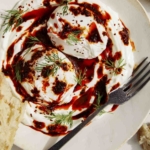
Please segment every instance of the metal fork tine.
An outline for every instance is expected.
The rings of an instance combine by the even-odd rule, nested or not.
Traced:
[[[137,88],[139,89],[139,85],[140,85],[140,83],[142,83],[143,80],[146,79],[146,77],[149,77],[147,79],[142,85],[143,85],[142,87],[140,86],[142,88],[146,84],[146,81],[148,82],[150,78],[150,70],[149,70],[136,83],[133,84],[131,83],[132,84],[131,87],[126,91],[127,95],[130,95],[130,93],[133,95],[132,92],[133,90],[135,90],[135,92],[134,93],[136,94],[135,92],[138,90],[135,90],[135,89],[137,89]],[[144,84],[144,85],[143,84]]]
[[[141,83],[141,87],[140,85],[135,91],[134,89],[134,92],[128,94],[128,98],[132,97],[138,92],[147,84],[150,79],[150,76],[142,85]]]
[[[150,63],[149,61],[143,68],[141,71],[140,69],[140,71],[136,76],[132,77],[130,81],[126,84],[124,85],[123,89],[126,89],[132,82],[138,78],[138,76],[142,74],[142,73],[147,67]],[[138,65],[138,70],[140,68],[142,64],[139,66]],[[145,58],[145,60],[146,60],[146,59]],[[144,62],[144,61],[143,60],[143,62]],[[136,71],[137,71],[137,70],[136,69]]]
[[[132,74],[134,75],[139,69],[148,58],[147,56],[136,68],[136,70],[135,68]]]

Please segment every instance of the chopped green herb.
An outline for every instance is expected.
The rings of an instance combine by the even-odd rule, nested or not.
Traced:
[[[28,39],[27,43],[33,45],[41,41],[36,37],[34,36],[30,36],[26,38]]]
[[[100,111],[98,115],[100,115],[100,116],[106,113],[109,114],[107,113],[112,114],[112,112],[108,112],[104,110],[103,110],[101,111]]]
[[[115,62],[110,60],[105,60],[105,64],[106,68],[111,69],[109,70],[113,70],[111,71],[116,75],[120,73],[120,70],[124,69],[124,67],[126,64],[125,62],[124,64],[124,59],[121,58]]]
[[[72,117],[73,113],[73,111],[72,111],[67,114],[56,114],[52,113],[44,117],[50,120],[53,120],[55,124],[68,125],[71,127],[73,123]]]
[[[47,75],[48,77],[51,73],[53,76],[56,74],[62,63],[63,59],[62,59],[57,55],[59,54],[54,53],[48,56],[45,56],[45,61],[47,62],[39,64],[38,65],[36,68],[37,72],[38,71],[40,72],[44,69],[42,68],[49,67],[49,69],[47,69]]]
[[[31,47],[35,44],[41,42],[37,37],[33,36],[29,36],[28,38],[27,36],[27,43],[29,48],[26,49],[24,54],[23,57],[28,54],[31,50]]]
[[[97,102],[98,103],[94,104],[95,108],[96,109],[100,108],[100,103],[103,96],[101,95],[99,94],[101,93],[98,93]]]
[[[78,43],[80,41],[82,41],[80,40],[82,39],[77,36],[83,32],[83,30],[74,30],[76,31],[72,31],[68,36],[66,40],[66,41],[69,45],[73,45]]]
[[[94,103],[95,109],[99,109],[101,107],[100,103],[103,96],[98,93],[97,103],[95,105]],[[105,113],[110,113],[105,111],[106,110],[101,110],[98,115],[103,115]]]
[[[104,111],[106,110],[101,110],[103,111],[100,111],[98,115],[100,115],[100,116],[108,112]]]
[[[82,81],[86,78],[86,69],[83,70],[85,71],[79,70],[76,75],[75,80],[77,83],[77,84],[82,85]]]
[[[77,43],[79,40],[75,35],[71,33],[70,35],[69,33],[67,40],[66,40],[69,45],[77,44]]]
[[[62,5],[63,5],[62,9],[63,11],[63,15],[66,15],[68,11],[69,6],[68,8],[69,1],[70,2],[73,0],[63,0],[61,4]]]
[[[2,27],[6,27],[4,29],[4,33],[5,33],[11,29],[14,24],[14,28],[18,27],[23,21],[22,14],[26,11],[18,10],[7,10],[6,13],[8,14],[0,16],[3,18],[4,18],[4,23],[3,21]]]
[[[27,55],[31,50],[31,47],[27,49],[26,49],[24,54],[23,55],[24,58],[26,54]]]
[[[21,76],[20,71],[21,67],[19,62],[14,66],[15,68],[15,76],[17,81],[21,82]]]

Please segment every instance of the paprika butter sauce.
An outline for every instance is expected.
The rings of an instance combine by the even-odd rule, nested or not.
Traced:
[[[117,13],[107,6],[99,1],[95,0],[79,0],[71,1],[67,7],[68,9],[66,14],[63,11],[66,4],[62,5],[62,1],[58,0],[49,1],[45,0],[36,0],[32,1],[28,0],[22,0],[16,5],[15,10],[23,11],[22,16],[22,22],[18,27],[12,26],[11,30],[5,33],[1,32],[1,47],[0,64],[1,70],[7,79],[13,92],[22,102],[27,101],[28,102],[22,123],[42,133],[53,136],[65,135],[90,115],[96,108],[105,103],[108,99],[109,93],[112,92],[123,85],[132,73],[134,63],[131,40],[130,39],[129,30],[119,18]],[[66,116],[72,121],[69,123],[59,119],[62,115],[65,119]],[[118,106],[109,106],[106,111],[114,111]],[[75,41],[70,40],[75,39]]]

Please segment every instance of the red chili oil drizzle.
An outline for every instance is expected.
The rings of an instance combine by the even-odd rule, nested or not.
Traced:
[[[70,23],[65,20],[61,18],[59,18],[59,22],[61,22],[63,26],[62,29],[63,27],[62,31],[59,32],[58,35],[61,39],[65,39],[68,38],[68,35],[77,31],[81,31],[81,28],[79,27],[72,26]],[[79,38],[81,33],[79,35],[78,33],[78,38]]]
[[[100,66],[97,71],[97,74],[99,79],[103,77],[103,65],[100,65]]]
[[[43,55],[43,51],[38,51],[37,49],[37,52],[32,55],[31,60],[24,63],[24,60],[22,60],[16,59],[15,61],[15,58],[12,64],[16,65],[15,64],[16,62],[20,62],[18,63],[22,62],[22,65],[20,67],[20,73],[22,80],[21,79],[22,82],[25,81],[32,83],[34,79],[33,78],[33,77],[35,73],[35,71],[32,67],[32,63],[42,56]]]
[[[75,16],[80,15],[78,14],[85,15],[87,17],[92,16],[92,14],[89,10],[85,8],[80,6],[78,7],[71,6],[69,9]]]
[[[35,86],[34,89],[31,90],[31,91],[34,96],[35,97],[39,97],[40,93],[39,95],[40,92]]]
[[[45,123],[43,122],[39,122],[35,120],[34,119],[33,123],[35,127],[35,128],[39,129],[43,129],[45,127]]]
[[[75,97],[73,97],[71,101],[69,103],[61,104],[63,105],[58,105],[54,108],[56,109],[60,109],[58,110],[62,109],[66,109],[67,110],[71,105],[72,107],[72,104],[78,99],[75,95]]]
[[[48,21],[50,15],[56,7],[51,7],[49,8],[40,8],[36,10],[31,11],[26,13],[22,16],[23,22],[25,22],[31,19],[34,19],[34,23],[26,30],[32,31],[34,27],[38,26],[39,24],[43,24],[47,21]],[[23,35],[18,39],[18,40],[12,43],[7,51],[7,61],[9,61],[13,55],[14,51],[14,45],[20,40]],[[47,43],[49,42],[50,44],[48,45],[52,45],[50,41],[47,34],[44,35],[47,35],[46,38]],[[22,45],[26,47],[23,47],[23,49],[28,48],[25,45],[27,44]],[[41,36],[43,32],[40,35],[41,39],[43,39],[43,37],[41,37]],[[46,29],[42,30],[40,30],[46,32]],[[45,40],[45,37],[44,38]]]
[[[94,22],[90,24],[89,29],[88,36],[86,38],[89,42],[96,43],[101,42],[102,43],[103,42],[99,34],[96,24]]]
[[[72,117],[73,120],[76,120],[82,118],[86,118],[92,113],[96,110],[95,109],[94,105],[90,105],[90,107],[86,110],[77,115]]]
[[[119,33],[124,44],[124,45],[128,45],[129,43],[129,30],[128,29],[124,27],[122,30],[122,31],[119,32]]]
[[[67,132],[67,126],[62,125],[58,124],[54,124],[56,125],[49,125],[47,128],[47,129],[49,133],[47,134],[55,136],[59,135],[63,135],[67,133],[64,132]]]
[[[113,56],[112,51],[113,44],[111,39],[109,38],[107,42],[106,49],[99,55],[103,58],[101,59],[104,60],[104,61],[108,59],[112,58],[112,54]]]
[[[55,84],[52,88],[53,92],[58,95],[61,94],[63,94],[66,88],[66,83],[62,81],[60,81],[56,78]]]
[[[23,95],[23,101],[25,100],[35,102],[38,100],[36,99],[39,93],[40,92],[36,90],[36,93],[34,89],[32,92],[33,94],[34,92],[34,96],[32,97],[28,94],[27,93],[25,89],[24,89],[20,83],[21,82],[26,81],[32,84],[33,80],[33,76],[35,73],[35,71],[31,68],[30,67],[31,65],[30,64],[38,58],[42,56],[42,51],[36,51],[38,52],[33,55],[32,56],[31,60],[27,62],[24,62],[22,58],[20,58],[20,56],[21,52],[14,56],[13,61],[11,65],[9,64],[8,63],[4,69],[4,65],[2,68],[2,70],[5,75],[10,77],[13,83],[15,88],[16,88],[16,92],[20,94],[22,97]],[[18,81],[16,78],[16,67],[18,67],[17,72],[18,70],[21,77],[21,81]]]
[[[88,83],[92,80],[94,75],[94,71],[95,65],[99,62],[98,58],[90,59],[79,59],[71,56],[67,56],[70,60],[76,69],[77,70],[81,70],[83,74],[84,73],[85,73],[85,77],[82,81],[81,85],[79,85],[79,84],[75,87],[74,92],[82,88],[82,86],[83,86],[87,83]]]
[[[110,15],[106,12],[105,14],[101,14],[100,9],[99,11],[99,6],[97,4],[93,4],[83,3],[84,4],[79,4],[78,3],[79,7],[76,7],[72,6],[68,9],[76,16],[80,14],[87,16],[85,17],[89,16],[94,15],[95,20],[99,23],[106,24],[106,22],[110,19]],[[65,20],[64,21],[61,17],[59,20],[61,23],[62,21],[63,26],[63,30],[61,32],[60,31],[58,35],[61,39],[65,39],[67,38],[69,33],[72,33],[77,30],[81,30],[80,27],[77,27],[71,26],[71,24]],[[92,23],[90,26],[90,28],[88,36],[85,38],[90,42],[95,42],[93,43],[102,42],[102,41],[99,34],[99,33],[95,24],[96,23]],[[53,16],[52,14],[52,18],[54,18]],[[80,37],[79,34],[78,37]]]
[[[42,111],[44,113],[48,114],[55,110],[58,105],[59,105],[58,101],[48,102],[44,101],[44,103],[47,105],[42,105],[38,106],[38,109]],[[38,103],[37,102],[37,104],[38,104]]]
[[[7,56],[6,54],[7,62],[8,63],[12,57],[14,53],[14,48],[15,44],[21,40],[24,35],[23,33],[22,36],[19,37],[19,39],[15,40],[9,47],[7,51]]]
[[[116,61],[120,59],[121,59],[122,55],[121,51],[117,52],[113,55],[112,51],[112,47],[113,45],[111,39],[108,39],[108,42],[106,48],[100,55],[102,58],[102,62],[105,64],[106,61],[110,61],[114,63],[115,65],[116,63]],[[115,68],[113,66],[109,66],[105,65],[105,68],[109,70],[114,70],[115,69],[115,73],[117,74],[121,74],[122,70],[122,68]]]
[[[79,110],[80,111],[85,108],[89,108],[90,104],[91,106],[90,101],[93,94],[93,90],[95,89],[91,88],[79,98],[72,104],[72,109],[75,110]]]
[[[49,16],[53,19],[55,19],[55,13],[53,13]]]
[[[50,85],[48,80],[45,81],[44,79],[42,82],[43,83],[42,90],[46,93],[47,86],[48,88]]]
[[[11,44],[7,51],[7,62],[11,59],[14,53],[14,48],[15,42],[12,44]]]
[[[38,38],[42,45],[46,47],[54,47],[47,33],[47,26],[45,27],[43,27],[39,30],[33,33],[34,36]]]
[[[53,70],[51,68],[53,67],[48,66],[44,66],[46,67],[43,67],[41,71],[41,75],[43,78],[47,78],[51,72]]]
[[[111,80],[112,79],[108,79],[106,83],[107,84],[109,84]]]
[[[121,51],[117,52],[116,52],[113,58],[114,58],[115,61],[121,59],[122,55]]]
[[[111,92],[118,88],[119,88],[120,84],[121,83],[118,83],[113,86],[112,87],[110,91]]]
[[[95,95],[96,95],[100,94],[102,97],[101,101],[100,102],[101,105],[105,104],[107,102],[108,98],[107,92],[106,89],[106,84],[108,80],[107,74],[106,76],[105,74],[97,84],[96,83],[95,90]],[[97,97],[95,100],[97,101]]]
[[[20,65],[21,71],[20,69],[21,81],[25,81],[27,78],[28,82],[31,82],[33,80],[31,74],[32,73],[34,73],[32,69],[30,69],[30,64],[29,62],[24,64],[23,61],[21,61],[19,54],[17,55],[16,55],[13,62],[11,66],[9,65],[7,65],[5,69],[3,66],[3,71],[5,75],[10,77],[12,80],[14,84],[14,87],[16,87],[16,91],[21,95],[23,96],[25,100],[32,101],[37,101],[35,97],[33,98],[27,94],[25,90],[17,80],[16,82],[14,67],[12,67],[16,65],[16,63],[19,63]],[[35,21],[32,25],[33,26],[29,27],[29,31],[31,30],[32,32],[32,28],[37,25],[42,23],[43,22],[47,19],[48,20],[51,13],[54,9],[55,8],[39,8],[41,9],[30,11],[32,12],[27,12],[23,17],[23,21],[28,21],[26,20],[34,19]],[[47,37],[48,37],[47,33],[46,33],[46,29],[42,29],[36,33],[35,34],[40,40],[42,39],[46,40],[42,43],[49,43],[49,45],[52,45],[50,40],[49,39],[49,38],[44,38]],[[10,60],[13,55],[14,51],[14,45],[21,39],[18,39],[18,40],[11,44],[11,45],[7,51],[7,62]],[[33,54],[31,61],[33,61],[39,57],[41,57],[42,53],[43,52],[38,51],[34,56]],[[30,46],[26,46],[26,41],[22,46],[22,50],[23,50]],[[19,53],[21,54],[22,52]],[[44,35],[43,34],[44,33],[45,33]],[[43,36],[45,37],[43,38]],[[35,23],[36,22],[36,25]],[[48,42],[45,42],[46,41]]]
[[[41,8],[34,10],[30,11],[26,13],[22,16],[23,21],[25,22],[29,20],[34,19],[36,22],[38,19],[38,23],[40,23],[40,24],[44,22],[46,18],[46,21],[48,17],[49,18],[52,12],[55,8],[51,7],[49,8]]]
[[[54,27],[58,29],[58,25],[55,23],[54,22]]]
[[[16,79],[13,69],[11,65],[7,64],[6,66],[6,70],[3,66],[2,68],[2,72],[6,75],[4,76],[9,76],[11,79],[13,83],[15,88],[16,88],[16,92],[22,96],[23,100],[23,103],[26,99],[26,101],[30,101],[34,102],[38,101],[34,98],[36,97],[31,97],[21,85]]]
[[[50,3],[51,1],[49,0],[43,0],[43,5],[47,7],[51,7]],[[53,1],[52,2],[56,2],[58,4],[62,4],[63,0],[51,0]]]
[[[111,107],[111,112],[115,111],[119,106],[120,105],[113,105],[112,109]]]
[[[106,90],[106,86],[107,76],[104,76],[96,85],[94,88],[95,89],[90,89],[89,91],[85,92],[83,96],[81,96],[78,100],[77,98],[77,102],[76,100],[73,105],[75,104],[75,105],[74,109],[78,109],[80,110],[86,107],[84,106],[87,105],[87,110],[86,110],[75,116],[73,116],[74,121],[75,120],[81,118],[87,118],[90,114],[94,112],[95,110],[96,109],[94,104],[97,104],[98,93],[99,94],[102,96],[101,102],[100,100],[100,105],[102,105],[106,103],[108,99],[108,96]],[[96,96],[94,101],[93,104],[90,104],[89,101],[90,101],[89,97],[93,96],[91,95],[95,95]],[[86,100],[87,97],[87,102]]]
[[[65,135],[70,132],[67,131],[67,126],[59,125],[60,124],[55,124],[53,125],[49,125],[47,128],[48,133],[44,132],[39,129],[32,126],[30,126],[31,128],[37,131],[41,132],[46,135],[53,136],[58,136]]]
[[[68,71],[69,69],[67,63],[62,63],[60,67],[65,71]]]
[[[25,14],[24,14],[22,18],[23,18],[23,21],[27,21],[33,19],[34,19],[34,22],[32,24],[27,30],[31,31],[30,32],[34,30],[34,28],[38,26],[38,25],[42,25],[42,24],[47,26],[46,22],[48,21],[51,14],[55,9],[57,7],[48,7],[46,8],[40,8],[36,10],[31,10],[33,11],[28,12]]]
[[[19,32],[22,30],[22,26],[18,26],[20,27],[17,27],[16,31]]]
[[[50,0],[43,0],[43,6],[47,7],[51,7],[50,2]]]
[[[92,16],[93,14],[95,21],[96,19],[97,23],[99,23],[105,25],[107,24],[107,20],[108,22],[111,18],[110,15],[106,12],[102,14],[100,10],[100,6],[96,4],[92,3],[94,4],[92,4],[86,2],[79,4],[77,3],[73,3],[79,5],[79,7],[70,7],[70,8],[69,10],[76,16],[80,14],[87,16]]]

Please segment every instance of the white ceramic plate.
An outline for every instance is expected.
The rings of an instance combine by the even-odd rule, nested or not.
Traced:
[[[144,88],[144,89],[128,102],[121,106],[112,114],[107,114],[103,115],[100,119],[93,121],[90,125],[86,127],[79,133],[69,142],[61,149],[65,150],[96,150],[116,150],[135,133],[140,126],[143,120],[147,114],[149,110],[150,102],[150,92],[148,92],[150,88],[150,82]],[[150,26],[149,21],[143,9],[136,0],[100,0],[108,5],[117,12],[118,12],[120,17],[124,22],[131,32],[131,37],[135,43],[136,48],[135,57],[135,62],[137,63],[141,61],[145,56],[150,56]],[[37,132],[21,124],[20,125],[15,138],[15,144],[21,148],[25,150],[46,150],[58,140],[57,136],[56,138],[49,137],[39,132]],[[0,10],[11,9],[17,0],[0,0],[1,5],[0,6]]]

